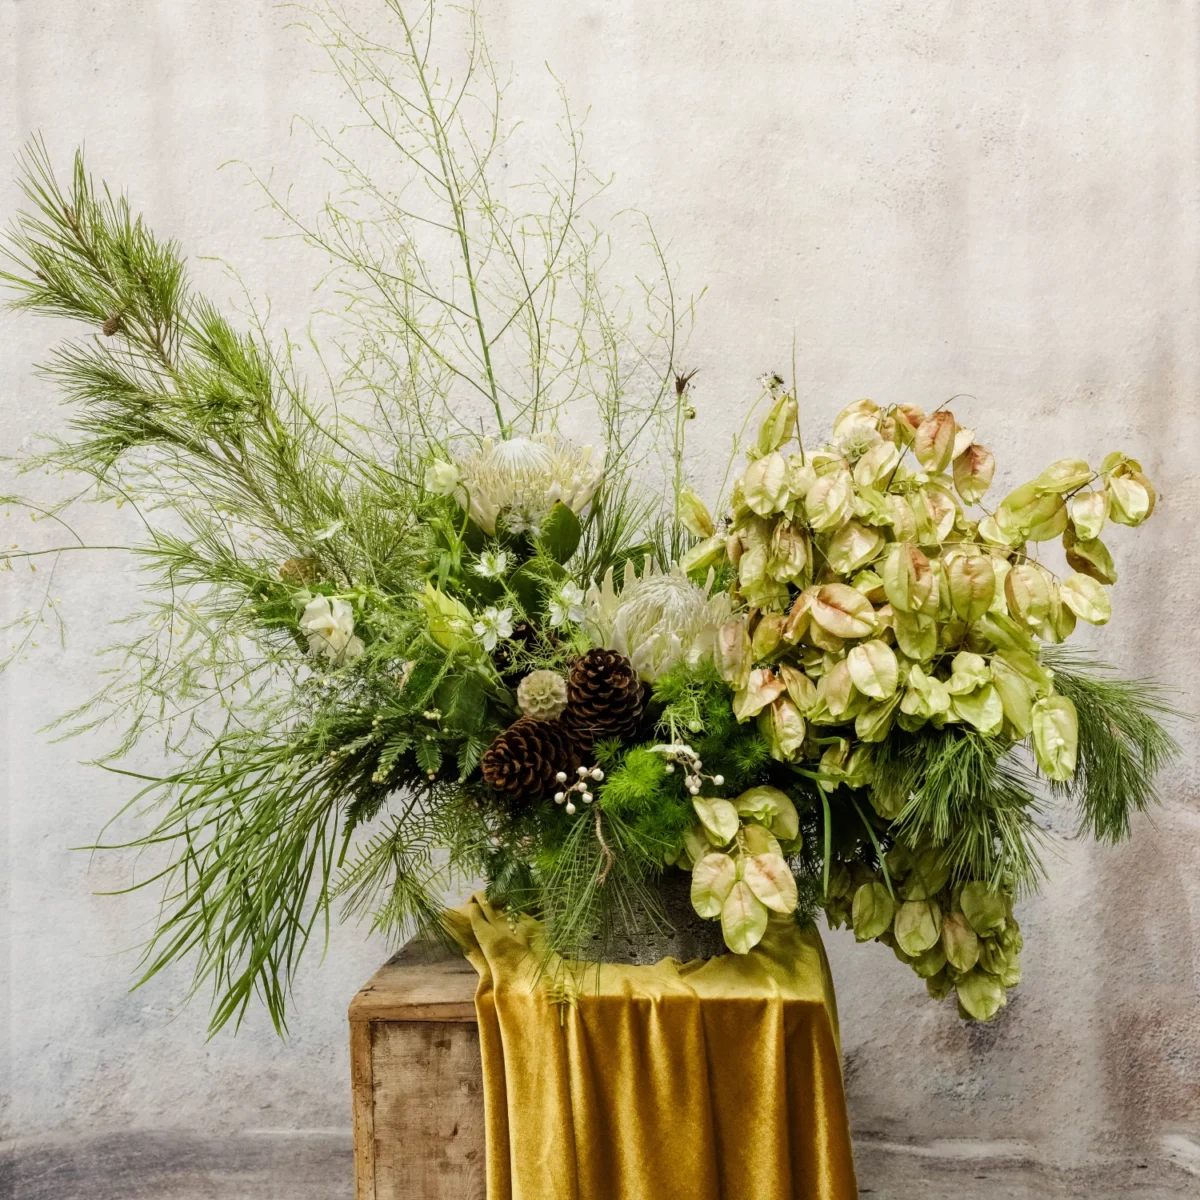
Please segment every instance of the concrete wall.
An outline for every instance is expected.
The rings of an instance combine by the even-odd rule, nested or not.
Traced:
[[[484,5],[495,57],[516,66],[510,113],[544,126],[554,101],[542,64],[549,61],[589,118],[589,160],[617,174],[615,198],[651,212],[692,290],[708,285],[692,346],[701,427],[726,445],[760,371],[788,363],[794,338],[807,428],[816,428],[856,396],[929,405],[966,391],[956,408],[997,451],[999,492],[1061,454],[1136,453],[1160,489],[1160,508],[1148,526],[1112,539],[1122,576],[1113,623],[1092,640],[1124,671],[1156,673],[1200,711],[1195,522],[1200,513],[1198,101],[1200,4],[1193,0],[939,1],[577,0],[572,4],[514,0]],[[133,601],[126,561],[93,557],[64,562],[50,588],[71,624],[65,649],[46,638],[3,678],[3,924],[3,1136],[22,1141],[141,1132],[192,1138],[331,1136],[348,1128],[344,1005],[386,950],[350,927],[336,932],[322,968],[314,956],[298,980],[291,1040],[280,1044],[257,1012],[238,1035],[204,1041],[204,1003],[184,1007],[185,971],[128,994],[135,947],[153,916],[152,897],[104,898],[92,893],[126,885],[139,868],[128,856],[74,853],[130,793],[127,782],[80,763],[108,745],[109,733],[55,745],[37,729],[95,688],[107,620]],[[1194,736],[1159,813],[1139,822],[1132,846],[1106,851],[1073,841],[1068,820],[1051,816],[1061,839],[1046,894],[1024,905],[1026,980],[1009,1010],[991,1027],[965,1027],[884,950],[828,938],[839,988],[852,1110],[861,1139],[935,1155],[1013,1157],[1073,1168],[1115,1157],[1175,1160],[1200,1172],[1200,837]],[[304,325],[319,264],[293,243],[264,240],[279,229],[226,159],[243,159],[319,190],[313,152],[288,130],[293,113],[339,113],[337,93],[310,73],[318,60],[270,6],[226,0],[0,0],[0,147],[9,152],[39,128],[61,162],[85,140],[93,170],[130,191],[159,233],[177,236],[191,256],[222,255],[295,329]],[[5,454],[61,421],[52,390],[30,368],[61,329],[4,315],[0,359]],[[2,577],[6,616],[39,602],[46,574]],[[80,523],[99,542],[132,534],[126,514],[92,510]],[[15,511],[0,524],[4,544],[54,536]],[[215,264],[195,262],[195,275],[213,294],[229,292]],[[724,460],[698,446],[692,464],[699,479]],[[0,213],[18,203],[11,181],[0,176]]]

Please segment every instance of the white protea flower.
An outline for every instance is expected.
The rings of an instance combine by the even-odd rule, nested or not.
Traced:
[[[549,434],[535,438],[515,437],[497,442],[486,438],[481,447],[456,458],[459,480],[454,492],[455,499],[468,510],[475,523],[489,535],[495,535],[497,520],[503,513],[509,530],[537,532],[554,503],[560,501],[578,514],[592,498],[602,479],[603,463],[590,445],[579,446]]]
[[[310,652],[323,655],[336,667],[353,661],[363,653],[364,645],[354,634],[353,608],[346,600],[318,595],[306,605],[300,618],[300,628],[308,637]]]
[[[692,582],[678,567],[667,573],[658,572],[651,561],[639,578],[631,563],[627,562],[621,592],[616,592],[611,568],[600,585],[590,586],[585,603],[584,631],[596,644],[628,656],[644,682],[652,682],[682,659],[695,664],[711,653],[719,626],[731,617],[732,605],[727,593],[709,594],[711,578],[705,587]]]

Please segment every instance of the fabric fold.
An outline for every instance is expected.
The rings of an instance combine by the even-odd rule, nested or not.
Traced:
[[[849,1200],[857,1195],[841,1070],[836,1004],[828,965],[817,930],[780,920],[751,954],[683,964],[669,958],[651,967],[604,964],[575,969],[552,956],[541,970],[540,926],[530,918],[510,919],[477,895],[451,918],[480,978],[476,998],[483,1066],[489,1200]]]

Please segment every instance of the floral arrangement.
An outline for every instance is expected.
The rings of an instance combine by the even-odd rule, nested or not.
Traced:
[[[215,997],[215,1027],[260,995],[281,1027],[296,961],[337,904],[394,934],[440,931],[443,898],[459,882],[483,879],[493,902],[543,919],[549,949],[582,956],[642,914],[662,921],[661,880],[688,877],[695,912],[719,923],[730,952],[749,953],[773,921],[811,920],[817,911],[888,948],[968,1018],[991,1019],[1021,976],[1015,901],[1041,879],[1039,814],[1049,793],[1077,805],[1082,829],[1107,842],[1124,837],[1176,746],[1160,722],[1172,709],[1153,683],[1126,680],[1063,644],[1079,622],[1105,624],[1117,573],[1104,536],[1150,518],[1156,494],[1137,461],[1115,452],[1096,466],[1066,457],[988,508],[994,458],[947,406],[849,404],[820,446],[802,440],[796,386],[764,377],[757,440],[733,449],[746,466],[714,516],[687,482],[686,430],[695,416],[692,377],[677,366],[688,323],[659,242],[647,241],[660,284],[606,289],[607,233],[585,220],[579,130],[564,109],[568,170],[538,179],[539,208],[513,211],[492,182],[500,89],[473,13],[466,13],[467,80],[439,76],[428,55],[436,13],[387,2],[400,42],[389,48],[329,8],[309,25],[370,122],[429,183],[435,210],[373,183],[342,140],[311,127],[345,172],[350,198],[308,222],[263,185],[283,219],[331,262],[346,305],[338,371],[322,357],[328,396],[312,398],[293,342],[272,336],[254,308],[238,322],[193,290],[178,247],[155,237],[124,199],[94,185],[80,158],[64,187],[40,143],[23,160],[29,206],[12,227],[4,276],[19,306],[91,327],[56,351],[47,368],[71,405],[71,431],[26,464],[83,474],[88,497],[130,504],[145,532],[130,548],[151,575],[155,593],[111,687],[72,716],[77,729],[119,716],[126,730],[116,754],[158,735],[173,758],[130,802],[153,821],[124,842],[160,854],[149,881],[163,886],[162,920],[145,953],[144,978],[187,956]],[[5,553],[6,564],[89,548],[76,543]],[[60,503],[29,501],[36,515],[62,522]],[[468,99],[481,105],[483,135],[464,117]],[[16,650],[54,613],[43,605]],[[1061,542],[1065,570],[1045,551]]]

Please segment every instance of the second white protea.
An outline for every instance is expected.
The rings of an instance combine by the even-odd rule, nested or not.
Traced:
[[[711,653],[718,627],[731,616],[731,602],[727,594],[709,595],[709,588],[698,585],[677,568],[667,573],[659,572],[651,562],[640,577],[627,561],[621,591],[616,590],[611,568],[600,585],[593,584],[587,593],[583,630],[596,644],[628,656],[643,681],[652,682],[682,659],[695,664]]]

